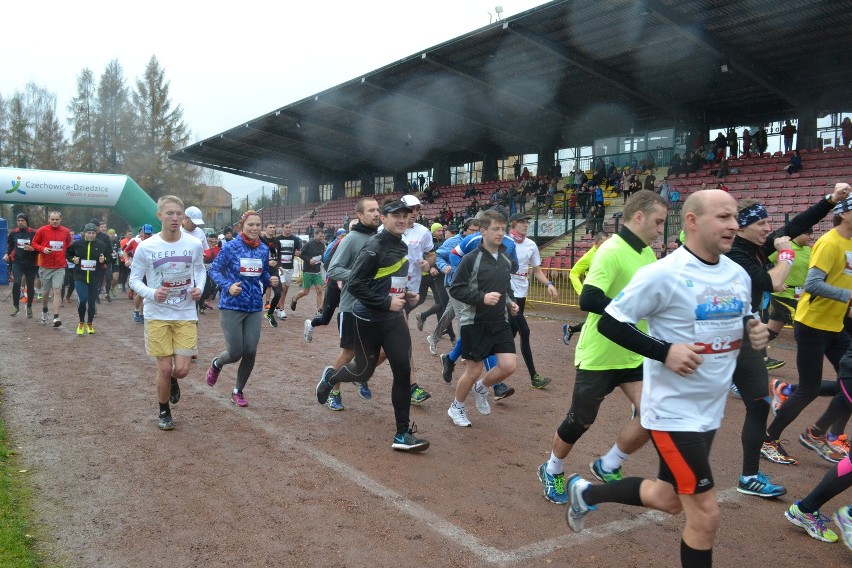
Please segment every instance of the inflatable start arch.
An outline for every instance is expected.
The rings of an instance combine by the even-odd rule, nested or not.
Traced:
[[[0,202],[33,205],[59,205],[87,207],[112,208],[124,218],[131,226],[136,228],[147,223],[152,224],[155,230],[160,230],[160,223],[156,216],[156,203],[129,177],[124,175],[53,171],[29,169],[0,168]]]

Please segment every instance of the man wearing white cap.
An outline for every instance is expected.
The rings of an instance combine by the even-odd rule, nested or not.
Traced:
[[[207,241],[206,235],[201,227],[205,225],[201,211],[198,207],[193,206],[186,208],[184,214],[184,219],[182,223],[182,231],[195,237],[201,242],[204,251],[209,250],[209,245]]]

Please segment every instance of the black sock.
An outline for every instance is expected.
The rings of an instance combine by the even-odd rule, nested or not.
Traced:
[[[58,313],[53,315],[54,319],[58,319],[59,318],[59,314]]]
[[[160,413],[163,413],[170,414],[170,409],[168,401],[167,403],[159,403],[160,411]]]
[[[643,505],[640,495],[640,488],[643,478],[637,477],[628,477],[618,482],[607,484],[592,484],[584,493],[584,499],[588,505],[594,505],[604,502],[620,503],[630,505],[639,506]]]
[[[212,366],[218,370],[221,370],[221,367],[218,362],[218,358],[214,358],[211,364],[212,364]]]
[[[697,550],[690,547],[682,540],[680,549],[681,557],[681,563],[682,567],[697,568],[712,568],[712,549],[704,550]]]
[[[171,384],[172,386],[176,386],[178,383],[178,379],[172,376],[171,379]]]
[[[43,307],[42,312],[44,313],[48,313],[48,309],[47,307]]]

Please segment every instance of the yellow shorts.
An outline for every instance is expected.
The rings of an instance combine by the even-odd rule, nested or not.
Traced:
[[[147,354],[154,357],[168,357],[173,355],[190,356],[197,354],[197,322],[184,320],[151,320],[145,319],[144,325],[145,346]]]

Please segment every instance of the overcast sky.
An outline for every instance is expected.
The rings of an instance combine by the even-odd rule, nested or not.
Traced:
[[[120,61],[130,88],[155,54],[170,84],[171,101],[181,106],[195,142],[447,40],[489,24],[496,16],[495,5],[503,6],[503,19],[546,2],[538,0],[344,0],[202,2],[179,0],[131,3],[84,0],[80,2],[30,0],[7,3],[3,11],[7,39],[0,67],[4,81],[0,91],[7,98],[31,81],[56,93],[59,116],[65,116],[68,103],[76,93],[76,80],[82,69],[89,66],[98,80],[111,59]],[[223,174],[222,184],[237,198],[260,188],[264,182]]]

